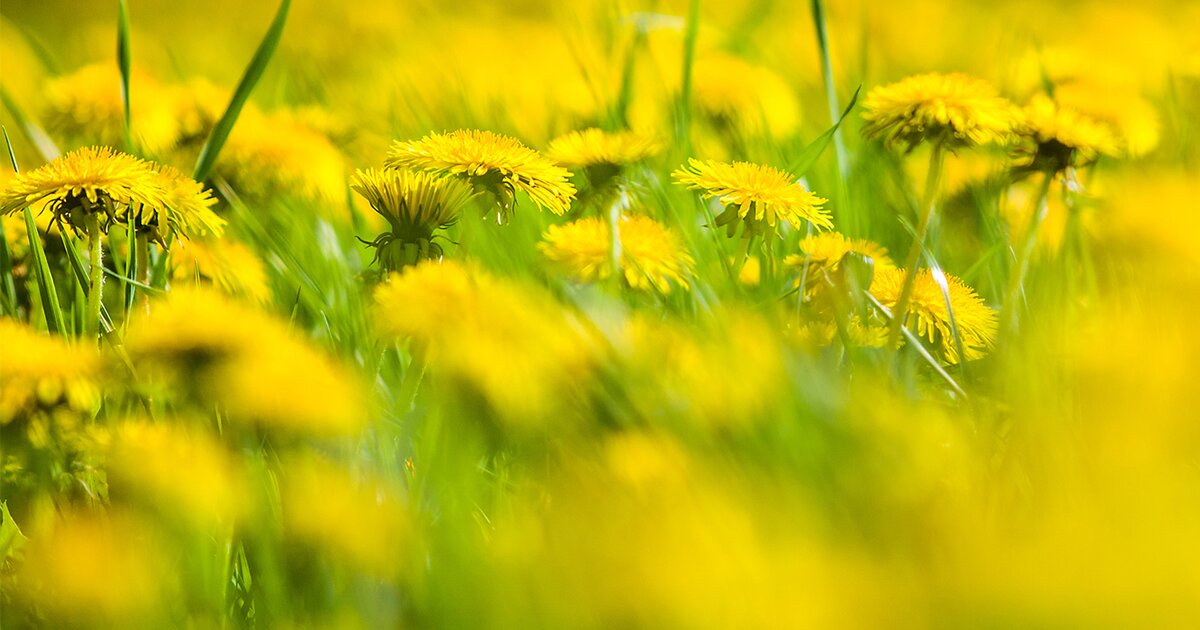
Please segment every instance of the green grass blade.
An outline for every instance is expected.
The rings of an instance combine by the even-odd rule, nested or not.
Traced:
[[[214,127],[200,152],[192,178],[202,182],[207,178],[215,164],[216,160],[253,89],[263,74],[281,39],[291,0],[283,0],[271,25],[242,77],[226,110]]]
[[[66,334],[67,329],[61,308],[55,284],[39,235],[33,213],[30,209],[26,208],[24,214],[31,253],[34,261],[33,269],[42,300],[42,304],[48,327],[51,332]]]
[[[12,259],[4,226],[0,222],[0,295],[3,299],[4,312],[11,315],[16,316],[16,310],[17,298],[12,266]]]
[[[131,57],[129,21],[127,4],[126,0],[119,0],[119,8],[117,38],[117,60],[121,78],[122,97],[124,112],[124,128],[126,151],[133,153],[134,147],[131,123],[130,89]]]
[[[684,155],[690,154],[690,120],[693,85],[693,72],[700,17],[700,0],[691,0],[685,30],[681,91],[679,97],[677,119],[677,136]]]
[[[787,171],[799,177],[805,175],[828,146],[845,120],[856,105],[861,91],[861,84],[855,91],[851,98],[849,103],[832,127],[824,132],[800,151],[789,165]]]
[[[828,43],[828,37],[823,0],[812,0],[812,14],[818,42],[827,102],[832,124],[832,138],[836,154],[839,176],[844,182],[848,171],[848,162],[844,141],[840,129],[841,122],[845,117],[845,113],[838,119],[839,106]],[[856,90],[854,100],[858,99]]]

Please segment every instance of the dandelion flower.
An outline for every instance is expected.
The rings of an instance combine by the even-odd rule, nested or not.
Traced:
[[[826,201],[805,189],[788,173],[771,167],[743,162],[726,163],[689,159],[688,165],[677,170],[673,174],[677,183],[687,185],[690,189],[701,190],[704,198],[717,198],[727,209],[716,218],[716,226],[727,226],[728,236],[734,235],[739,220],[745,223],[747,236],[776,231],[778,223],[783,220],[798,228],[807,221],[819,229],[832,228],[829,212],[821,207]]]
[[[97,144],[116,147],[125,145],[125,108],[121,93],[121,78],[119,69],[112,63],[88,65],[70,74],[52,79],[45,87],[46,106],[42,112],[42,119],[48,131],[72,144]],[[182,129],[176,113],[178,98],[177,91],[158,84],[153,78],[135,70],[132,77],[131,108],[135,113],[132,119],[132,135],[142,149],[155,154],[169,150],[179,142]]]
[[[156,165],[106,147],[90,147],[74,151],[36,169],[18,174],[9,183],[0,200],[0,213],[8,214],[43,201],[59,216],[65,216],[75,227],[82,227],[84,215],[92,214],[100,218],[102,232],[112,223],[134,222],[139,229],[149,232],[153,239],[162,241],[168,233],[190,236],[211,233],[219,236],[225,223],[209,209],[215,202],[202,186],[171,167]]]
[[[10,319],[0,319],[0,338],[3,342],[3,358],[0,362],[0,426],[39,411],[64,408],[82,412],[90,410],[98,400],[95,383],[100,371],[100,358],[91,346],[70,344],[61,338],[37,332],[28,326]]]
[[[427,135],[419,141],[395,142],[386,163],[387,168],[409,168],[467,177],[476,188],[494,194],[499,204],[499,218],[503,221],[512,215],[513,193],[520,191],[528,195],[536,205],[560,216],[566,212],[576,191],[569,181],[570,173],[514,139],[487,131],[459,130],[448,133]]]
[[[784,264],[799,270],[808,264],[810,276],[820,271],[829,272],[835,271],[846,254],[855,253],[872,259],[876,271],[895,268],[894,264],[888,255],[887,249],[869,240],[849,238],[839,232],[830,232],[806,237],[799,242],[798,247],[802,253],[790,255],[785,258]]]
[[[929,269],[919,270],[913,285],[905,324],[915,326],[916,335],[929,341],[948,363],[954,364],[959,362],[958,350],[951,328],[950,314],[942,291]],[[954,321],[961,339],[966,360],[980,359],[994,343],[997,330],[997,316],[995,311],[987,306],[971,287],[967,286],[957,277],[946,275]],[[894,311],[904,284],[905,271],[890,268],[876,274],[870,291],[883,305]]]
[[[1057,86],[1054,93],[1055,101],[1064,107],[1069,107],[1093,119],[1108,124],[1115,135],[1122,153],[1130,157],[1139,157],[1148,153],[1159,144],[1161,133],[1158,115],[1153,105],[1128,86],[1113,86],[1087,82],[1077,82],[1067,85]]]
[[[654,289],[662,293],[669,293],[672,282],[688,289],[688,278],[694,262],[676,235],[660,223],[648,217],[635,215],[620,217],[619,236],[621,243],[621,267],[625,279],[631,288],[642,290]],[[611,231],[607,223],[599,218],[586,218],[560,226],[550,226],[538,247],[549,261],[578,280],[586,282],[606,279],[612,276]]]
[[[1007,100],[999,96],[991,85],[984,81],[959,73],[947,74],[929,73],[906,78],[896,83],[871,89],[864,102],[866,125],[862,132],[869,138],[882,138],[890,145],[904,145],[910,150],[921,142],[944,143],[951,148],[1004,142],[1008,138],[1014,122],[1014,108]]]
[[[432,242],[435,230],[446,228],[457,221],[463,209],[474,196],[471,187],[460,180],[443,178],[433,173],[404,170],[377,170],[357,171],[350,186],[368,201],[373,209],[388,221],[391,231],[381,235],[370,244],[377,249],[376,260],[381,262],[385,270],[394,270],[426,258],[439,258],[442,254],[441,245]]]
[[[1036,95],[1024,109],[1016,131],[1027,144],[1018,149],[1031,168],[1042,168],[1057,172],[1073,166],[1080,166],[1093,162],[1101,155],[1115,156],[1120,153],[1119,142],[1109,126],[1078,111],[1072,107],[1061,105],[1045,95]]]
[[[247,196],[264,199],[281,196],[287,196],[320,201],[339,201],[345,198],[346,159],[330,139],[286,111],[268,113],[244,112],[214,167],[214,173],[229,181],[234,189]]]
[[[800,119],[800,109],[795,93],[779,75],[768,69],[728,55],[710,55],[698,60],[695,66],[693,97],[697,110],[714,123],[718,130],[727,130],[753,135],[768,133],[780,136],[793,132]]]
[[[226,238],[209,238],[180,241],[172,247],[170,261],[173,281],[179,283],[198,278],[207,280],[227,294],[244,297],[258,304],[264,304],[270,300],[271,290],[262,260],[245,244]]]
[[[662,144],[652,137],[633,131],[607,132],[597,128],[591,128],[581,131],[575,131],[556,138],[550,144],[546,152],[548,158],[564,166],[571,168],[618,167],[642,161],[659,153],[662,149]]]

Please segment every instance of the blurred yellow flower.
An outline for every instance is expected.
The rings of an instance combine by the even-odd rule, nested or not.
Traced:
[[[134,420],[123,422],[114,432],[108,456],[109,485],[117,493],[141,496],[149,508],[162,510],[168,517],[180,516],[188,523],[203,527],[234,526],[250,508],[247,492],[247,484],[234,457],[206,431],[188,429],[184,419],[160,420],[156,423]]]
[[[1157,147],[1161,135],[1159,117],[1154,107],[1129,86],[1113,86],[1088,82],[1078,82],[1056,87],[1054,100],[1063,107],[1068,107],[1094,119],[1108,124],[1117,137],[1121,151],[1130,157],[1141,157]]]
[[[499,205],[499,218],[505,221],[512,213],[513,193],[524,192],[538,206],[561,216],[566,212],[576,191],[569,180],[570,172],[512,138],[487,131],[460,130],[448,133],[427,135],[419,141],[394,142],[386,164],[387,168],[409,168],[467,177],[476,188],[494,194]]]
[[[889,256],[887,249],[869,240],[849,238],[838,232],[830,232],[806,237],[799,242],[798,247],[802,253],[788,255],[784,260],[784,264],[799,271],[807,265],[811,283],[819,280],[818,274],[822,272],[829,273],[836,271],[845,255],[849,253],[859,254],[872,260],[876,271],[896,268]]]
[[[182,400],[204,410],[215,404],[222,406],[232,421],[267,428],[321,435],[353,434],[364,425],[366,413],[362,391],[353,376],[329,358],[291,334],[287,325],[253,307],[235,302],[214,290],[180,287],[151,304],[150,314],[131,323],[126,344],[132,358],[144,369],[148,378],[176,396],[191,396]]]
[[[915,333],[931,343],[947,363],[955,364],[959,362],[959,353],[951,327],[950,312],[941,288],[929,269],[921,269],[914,282],[905,324],[915,327]],[[973,289],[954,276],[946,274],[946,281],[955,325],[962,344],[966,360],[974,360],[984,356],[994,343],[998,325],[997,313],[985,304]],[[876,272],[870,292],[886,307],[893,310],[904,285],[905,271],[896,269],[887,269]]]
[[[1093,162],[1101,155],[1115,156],[1120,153],[1118,140],[1107,125],[1091,118],[1070,107],[1061,105],[1045,95],[1034,96],[1022,112],[1015,131],[1025,142],[1018,150],[1031,168],[1046,169],[1057,172],[1073,166],[1082,166]]]
[[[286,196],[328,202],[344,200],[347,165],[342,153],[326,136],[285,111],[263,114],[249,109],[242,113],[214,167],[214,174],[228,180],[233,188],[240,193],[258,199]]]
[[[618,167],[639,162],[658,154],[662,149],[662,143],[649,135],[634,131],[607,132],[596,127],[580,131],[574,131],[554,139],[550,144],[546,152],[547,158],[569,168]]]
[[[719,131],[730,131],[750,135],[785,136],[795,131],[800,119],[800,106],[793,90],[786,81],[773,71],[726,54],[709,54],[697,60],[694,69],[693,97],[696,109],[713,123]]]
[[[70,74],[57,77],[48,82],[45,89],[46,103],[41,116],[49,132],[74,144],[96,144],[114,147],[125,147],[125,110],[122,98],[120,73],[116,64],[110,62],[85,66]],[[131,86],[130,99],[132,134],[136,144],[151,154],[159,154],[172,148],[179,141],[181,130],[176,114],[178,96],[175,90],[163,86],[144,73],[134,70],[130,79]]]
[[[867,138],[883,138],[888,145],[902,145],[908,150],[923,142],[944,143],[951,148],[1000,143],[1008,140],[1014,120],[1014,107],[987,82],[959,73],[948,74],[929,73],[913,76],[892,84],[873,88],[865,98],[863,116],[867,123],[862,132]]]
[[[6,318],[0,318],[0,337],[3,341],[3,358],[0,362],[0,426],[40,409],[47,410],[59,405],[81,412],[90,412],[98,401],[97,379],[100,373],[101,361],[93,347],[83,344],[72,344],[59,337],[37,332],[25,324]]]
[[[799,229],[805,220],[818,229],[833,228],[828,211],[820,207],[827,201],[806,190],[791,174],[772,167],[742,162],[725,163],[690,159],[687,165],[678,169],[673,174],[676,182],[694,190],[700,190],[703,198],[717,198],[727,209],[715,219],[716,226],[727,226],[727,235],[733,236],[740,221],[746,224],[745,236],[760,234],[775,234],[781,220]]]
[[[376,260],[381,262],[384,270],[393,271],[426,258],[441,258],[442,247],[433,241],[435,230],[447,228],[458,220],[464,207],[471,201],[473,194],[471,187],[460,180],[444,178],[433,173],[404,170],[370,170],[357,171],[351,182],[351,188],[368,200],[373,209],[387,220],[391,229],[370,243],[376,250]]]
[[[408,567],[402,551],[409,547],[412,534],[408,516],[397,497],[380,480],[358,479],[342,468],[317,457],[296,457],[285,461],[279,475],[283,525],[286,535],[299,542],[310,545],[374,576],[385,577],[395,575]]]
[[[637,215],[625,215],[619,219],[619,235],[621,246],[620,266],[624,277],[630,287],[640,290],[655,290],[665,294],[670,292],[672,283],[687,289],[694,261],[676,234],[660,223],[648,217]],[[585,218],[568,224],[550,226],[538,247],[546,258],[556,267],[578,280],[586,282],[606,279],[612,276],[611,229],[605,221],[597,218]]]
[[[28,550],[16,583],[18,596],[32,605],[59,627],[104,625],[112,627],[148,627],[161,625],[164,620],[158,617],[176,595],[179,581],[160,538],[146,524],[110,509],[106,514],[74,513],[60,517],[47,537],[33,541]]]
[[[261,305],[270,300],[271,291],[266,272],[262,261],[249,246],[226,237],[182,240],[174,243],[170,251],[171,277],[176,284],[185,284],[196,279],[205,279],[228,294],[243,297]]]

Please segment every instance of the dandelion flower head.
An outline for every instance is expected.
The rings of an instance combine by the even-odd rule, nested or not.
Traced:
[[[826,201],[805,189],[793,176],[776,168],[744,162],[728,163],[690,159],[688,165],[673,172],[676,182],[694,190],[699,190],[704,198],[717,198],[727,210],[716,218],[716,226],[727,226],[729,236],[734,235],[739,221],[746,223],[747,235],[774,232],[780,222],[786,222],[799,229],[806,220],[818,229],[833,228],[828,211],[821,207]]]
[[[1014,107],[987,82],[959,73],[946,74],[929,73],[909,77],[896,83],[874,88],[866,96],[863,116],[867,123],[862,132],[869,138],[882,138],[888,145],[901,145],[910,150],[921,142],[945,143],[951,148],[1006,142],[1014,123]]]
[[[670,292],[672,283],[688,289],[688,281],[694,261],[676,234],[654,219],[638,215],[629,215],[619,218],[619,235],[621,250],[620,263],[624,278],[631,288],[642,290],[653,289],[665,294]],[[589,217],[563,225],[550,227],[539,246],[544,256],[555,266],[578,280],[587,282],[606,279],[612,276],[611,229],[607,222],[598,218]]]
[[[947,363],[955,364],[959,362],[959,354],[951,327],[951,319],[942,290],[929,268],[918,271],[913,287],[905,323],[915,327],[916,335],[933,344]],[[946,278],[955,325],[960,336],[966,360],[980,359],[994,343],[998,324],[996,312],[985,304],[975,291],[956,277],[946,274]],[[886,307],[894,309],[904,285],[905,271],[890,268],[876,273],[870,291]]]

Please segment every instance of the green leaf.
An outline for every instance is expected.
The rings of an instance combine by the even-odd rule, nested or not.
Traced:
[[[33,214],[29,208],[24,208],[24,214],[30,250],[34,260],[34,270],[48,327],[53,332],[68,334],[66,328],[55,285],[41,242]],[[3,133],[11,162],[14,172],[20,172],[7,130],[3,128]]]
[[[126,151],[134,153],[134,146],[131,126],[130,83],[131,54],[129,21],[128,10],[126,0],[119,0],[119,7],[117,38],[117,60],[121,78],[122,98],[124,110],[124,127]]]
[[[12,517],[6,502],[0,502],[0,560],[6,560],[21,549],[28,541]]]
[[[3,299],[4,310],[15,317],[17,300],[15,285],[12,269],[12,260],[8,245],[7,236],[2,223],[0,223],[0,295]]]
[[[788,172],[797,176],[803,176],[813,165],[830,143],[838,129],[856,105],[862,86],[860,85],[856,89],[847,106],[836,123],[798,153],[789,165]]]
[[[201,150],[193,174],[194,180],[203,181],[208,177],[246,102],[278,46],[281,39],[291,0],[283,0],[270,27],[247,68],[226,110],[213,129]]]

